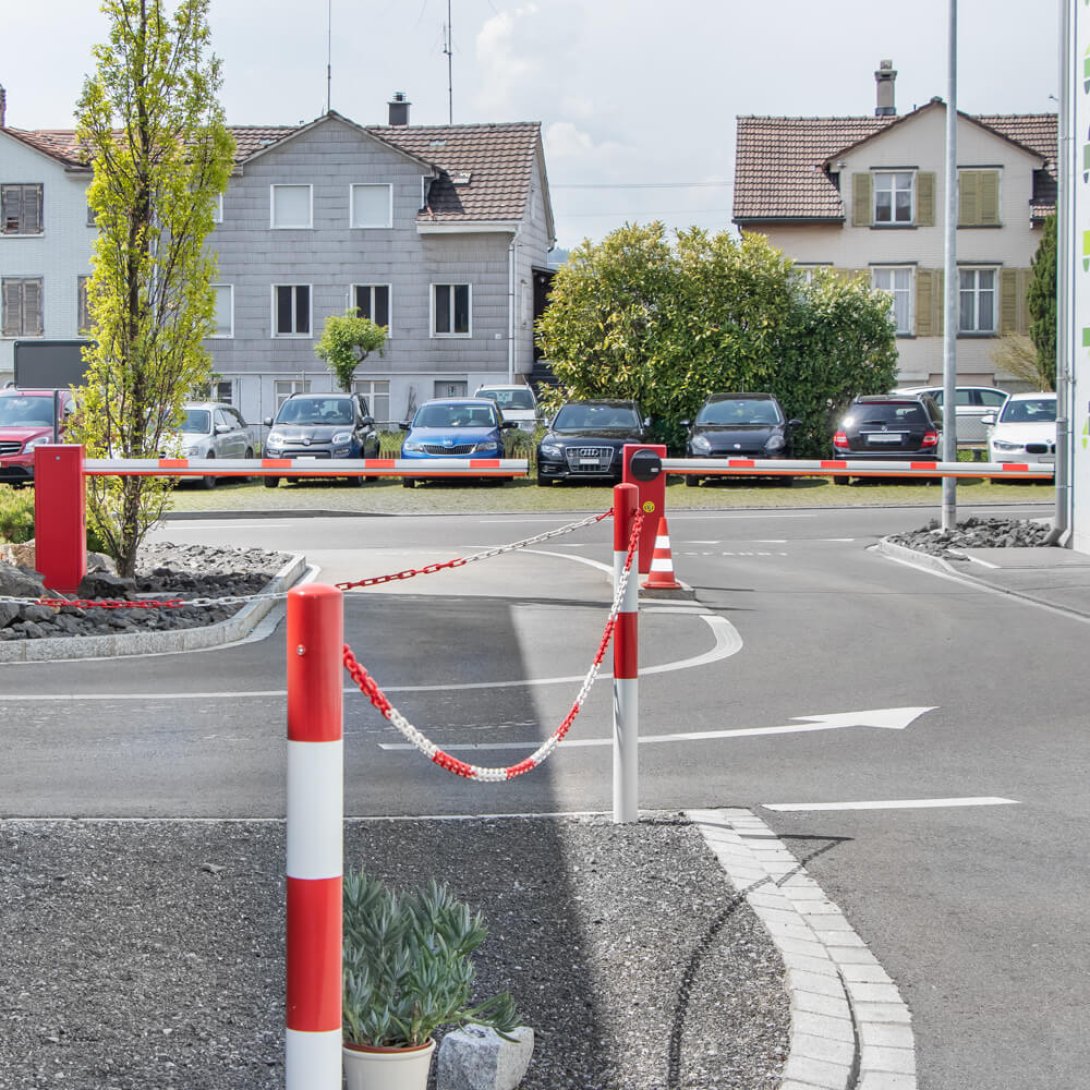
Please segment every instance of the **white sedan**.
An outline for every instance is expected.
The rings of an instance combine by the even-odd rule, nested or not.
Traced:
[[[988,434],[989,461],[998,463],[1007,462],[1044,463],[1051,464],[1055,463],[1057,398],[1055,393],[1021,393],[1010,395],[997,414],[987,414],[983,419],[986,424],[991,424]]]

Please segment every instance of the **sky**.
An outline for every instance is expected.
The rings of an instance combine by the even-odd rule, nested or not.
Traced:
[[[662,221],[670,228],[730,229],[736,116],[743,115],[836,116],[873,114],[875,102],[874,72],[882,59],[893,60],[899,114],[948,93],[949,5],[958,3],[958,107],[969,113],[1043,113],[1057,110],[1060,47],[1059,0],[917,0],[905,6],[876,0],[341,0],[301,4],[296,0],[210,0],[212,47],[224,64],[222,99],[230,125],[282,125],[314,120],[327,108],[327,66],[331,60],[330,106],[360,124],[386,124],[388,100],[398,90],[409,98],[413,124],[443,124],[463,122],[538,121],[542,127],[559,248],[571,248],[585,238],[595,242],[626,222]],[[106,24],[95,0],[38,0],[33,4],[7,4],[0,50],[0,84],[7,89],[7,125],[23,129],[69,128],[94,44],[104,40]]]

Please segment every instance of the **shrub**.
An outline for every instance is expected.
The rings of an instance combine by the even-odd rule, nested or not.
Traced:
[[[34,492],[30,489],[17,488],[0,484],[0,543],[18,544],[31,540],[34,535]]]

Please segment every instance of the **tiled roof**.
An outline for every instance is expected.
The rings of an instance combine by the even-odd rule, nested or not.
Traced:
[[[528,203],[534,164],[540,143],[540,126],[537,122],[443,126],[365,126],[364,131],[436,168],[438,175],[429,188],[429,206],[418,218],[428,223],[521,220]],[[7,128],[2,131],[73,169],[84,165],[73,131],[47,130],[29,131]],[[239,126],[230,128],[236,142],[235,162],[242,167],[249,158],[292,136],[308,125],[279,127]]]
[[[778,220],[813,221],[844,221],[845,212],[839,189],[826,167],[837,155],[913,115],[898,117],[738,117],[733,218],[738,223]],[[1035,219],[1054,211],[1056,187],[1057,117],[1053,114],[965,116],[1038,155],[1045,161],[1037,176],[1030,212]],[[935,99],[921,110],[940,104]]]

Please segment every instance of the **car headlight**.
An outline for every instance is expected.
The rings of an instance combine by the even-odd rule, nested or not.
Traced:
[[[481,441],[474,445],[471,453],[480,454],[496,455],[498,452],[503,454],[495,440]]]
[[[694,453],[701,454],[709,454],[712,449],[711,443],[707,437],[702,435],[697,435],[691,441],[691,446]]]
[[[342,445],[350,443],[352,438],[352,433],[348,431],[335,433],[330,440],[333,445]]]
[[[1002,440],[992,440],[993,449],[1005,451],[1018,451],[1024,449],[1023,444],[1015,443]]]
[[[46,434],[30,440],[25,444],[24,451],[30,451],[41,445],[52,443],[53,440],[51,435]]]
[[[563,458],[563,450],[562,446],[556,443],[543,443],[540,447],[540,453],[546,457],[559,458]]]
[[[266,440],[265,445],[266,449],[270,450],[279,449],[284,445],[284,441],[282,437],[273,433],[270,433]]]
[[[781,435],[772,435],[765,445],[766,452],[775,452],[785,449],[785,438]]]
[[[403,443],[402,450],[409,452],[420,452],[423,448],[421,442],[418,440],[410,438],[406,438]]]

